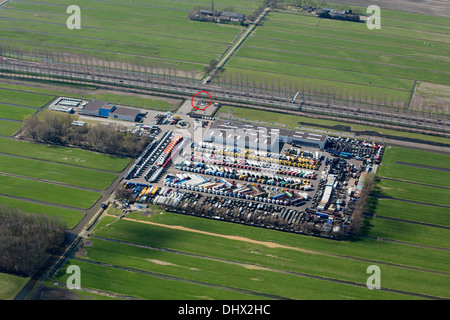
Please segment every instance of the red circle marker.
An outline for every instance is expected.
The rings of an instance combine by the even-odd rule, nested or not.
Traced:
[[[197,110],[205,110],[211,105],[212,101],[212,96],[206,91],[201,91],[199,92],[192,97],[191,102],[192,107]],[[210,98],[210,102],[205,108],[201,109],[194,106],[194,99],[198,94],[203,93],[201,92],[208,94],[208,95]]]

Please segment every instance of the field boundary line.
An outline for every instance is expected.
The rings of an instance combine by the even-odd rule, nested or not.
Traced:
[[[47,183],[61,186],[66,187],[87,191],[100,193],[103,191],[105,191],[108,187],[104,189],[97,189],[86,187],[79,186],[61,182],[43,179],[15,174],[0,171],[0,175],[27,180],[31,180],[39,182]]]
[[[409,162],[398,161],[394,161],[395,164],[406,166],[410,166],[420,168],[433,170],[446,172],[450,172],[450,169],[441,167],[430,166],[426,165],[413,163]]]
[[[171,275],[129,267],[107,263],[101,262],[101,261],[82,259],[83,258],[72,257],[71,260],[79,261],[104,267],[116,269],[145,275],[165,280],[179,281],[196,285],[214,288],[220,290],[236,292],[238,293],[264,297],[272,299],[283,300],[292,300],[289,298],[283,297],[250,290],[227,286],[194,280],[179,277]]]
[[[381,199],[390,199],[405,202],[416,204],[431,206],[445,208],[450,208],[450,206],[437,204],[421,202],[417,201],[399,198],[394,197],[390,196],[382,195],[372,194],[369,196]]]
[[[425,269],[423,268],[397,264],[381,261],[373,260],[345,255],[335,254],[327,252],[305,249],[288,245],[284,245],[273,242],[256,240],[240,236],[236,236],[209,232],[177,225],[170,225],[152,222],[148,221],[124,217],[119,220],[124,220],[132,222],[141,223],[178,230],[197,233],[229,239],[231,240],[242,241],[266,246],[270,248],[275,248],[288,249],[303,252],[309,254],[314,254],[359,261],[371,263],[377,263],[390,266],[416,271],[432,273],[443,275],[450,276],[450,273],[429,269]]]
[[[415,182],[407,180],[398,179],[387,177],[379,176],[377,177],[383,180],[387,180],[400,182],[423,186],[437,188],[450,190],[450,187],[441,186],[433,185],[417,182]],[[445,206],[448,207],[450,206]]]
[[[74,207],[56,203],[52,203],[39,200],[38,200],[16,196],[9,195],[0,193],[0,196],[17,200],[33,203],[40,204],[42,205],[56,207],[66,209],[80,212],[84,214],[85,214],[86,210],[81,208]]]
[[[313,79],[332,82],[343,83],[352,85],[356,85],[366,87],[374,87],[384,89],[391,89],[397,91],[406,92],[410,93],[410,90],[382,86],[370,84],[365,84],[354,82],[344,81],[333,79],[320,78],[306,75],[301,75],[300,77],[309,79]],[[240,67],[234,66],[228,66],[228,68],[232,68],[240,70],[246,70],[264,73],[271,74],[290,76],[300,76],[297,74],[292,74],[281,72],[270,71],[257,69]],[[411,81],[411,84],[413,80],[405,78],[398,78],[398,79]],[[379,75],[373,74],[368,74],[374,76],[379,77]],[[329,69],[324,67],[318,67],[316,68]],[[344,71],[337,69],[331,69],[337,71]],[[346,71],[349,72],[360,73],[353,71]],[[251,59],[256,59],[254,58],[248,58]],[[311,67],[316,67],[315,65]],[[276,62],[280,61],[273,61]]]
[[[70,164],[41,159],[28,157],[19,155],[11,154],[0,152],[0,156],[5,156],[19,158],[27,160],[31,160],[48,163],[51,164],[61,165],[71,167],[82,169],[83,169],[100,172],[113,174],[117,176],[120,172],[109,171],[100,169],[91,168],[79,166],[72,164]],[[23,140],[18,140],[11,137],[4,137],[6,138],[17,141],[21,141]],[[82,150],[84,149],[79,149]]]
[[[92,238],[104,241],[114,242],[120,244],[133,246],[151,250],[161,251],[176,254],[184,255],[196,258],[215,261],[240,266],[249,269],[255,269],[284,274],[292,275],[300,277],[331,282],[335,283],[360,287],[366,287],[366,283],[359,283],[354,281],[346,280],[301,272],[278,269],[271,267],[263,266],[256,264],[252,264],[212,257],[166,248],[161,248],[148,246],[115,239],[102,237],[93,236]],[[431,299],[444,299],[441,297],[437,297],[419,293],[388,288],[381,288],[382,291],[390,292],[407,295]],[[82,257],[77,259],[85,261]],[[92,261],[91,259],[86,261]]]
[[[394,64],[383,63],[375,61],[368,61],[351,58],[338,58],[328,55],[324,55],[302,52],[298,52],[287,50],[275,48],[269,48],[253,46],[246,46],[249,48],[265,51],[280,53],[286,53],[298,55],[308,56],[319,57],[327,59],[336,59],[348,61],[388,67],[393,67],[401,69],[423,71],[439,74],[445,75],[449,75],[450,72],[433,70],[415,67],[406,66],[402,65]],[[258,59],[277,62],[280,60],[275,60],[263,58],[253,58]],[[296,62],[285,62],[289,63],[301,65],[313,66],[315,65],[304,64],[300,64]],[[339,47],[327,46],[322,46],[326,48],[343,49]],[[429,62],[429,60],[421,59],[415,59],[421,61],[425,61]],[[339,70],[351,71],[352,70],[346,69],[336,69]],[[366,51],[366,53],[375,54],[374,52]],[[248,56],[240,56],[243,57],[252,58],[254,57]],[[389,54],[389,56],[399,56],[397,55]],[[360,72],[367,74],[373,74],[375,73],[370,73]],[[395,78],[403,79],[399,77],[392,77]],[[381,55],[387,55],[386,53]],[[414,91],[415,86],[412,90]],[[385,74],[381,74],[385,76]],[[417,82],[417,80],[414,81]]]

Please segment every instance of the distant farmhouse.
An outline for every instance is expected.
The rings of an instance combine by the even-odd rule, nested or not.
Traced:
[[[353,14],[351,9],[349,12],[348,12],[344,10],[340,10],[323,8],[320,8],[316,10],[317,15],[321,18],[334,19],[349,21],[359,22],[361,17],[357,14]]]
[[[245,15],[241,13],[226,11],[219,12],[214,10],[206,10],[197,8],[190,12],[189,13],[188,17],[190,20],[203,21],[221,23],[237,22],[241,23],[245,21]]]

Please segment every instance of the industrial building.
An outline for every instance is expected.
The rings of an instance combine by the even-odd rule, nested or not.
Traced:
[[[319,148],[324,148],[327,140],[327,135],[316,134],[294,130],[290,130],[281,128],[276,128],[246,123],[221,120],[216,120],[213,124],[203,135],[203,141],[214,143],[219,145],[271,152],[278,152],[281,148],[283,143],[288,143],[296,145],[300,145]]]
[[[83,115],[102,117],[119,120],[132,121],[132,122],[136,121],[140,114],[140,110],[132,108],[119,107],[114,105],[110,105],[109,102],[105,101],[97,100],[93,100],[88,103],[83,109],[81,113]]]

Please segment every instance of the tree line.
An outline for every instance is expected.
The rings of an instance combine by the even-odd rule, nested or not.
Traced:
[[[66,225],[57,218],[48,216],[43,214],[28,213],[15,208],[11,208],[5,205],[0,205],[0,271],[26,276],[31,276],[41,269],[50,256],[58,251],[62,244],[65,238],[65,231]]]
[[[364,214],[368,201],[370,195],[374,186],[375,180],[375,174],[372,172],[368,172],[364,178],[364,184],[352,215],[352,218],[350,228],[350,232],[351,236],[356,237],[360,234],[361,229],[364,224]]]
[[[94,126],[86,125],[82,127],[72,125],[72,122],[78,118],[69,114],[58,114],[48,110],[41,113],[39,117],[35,116],[30,117],[24,121],[22,136],[40,142],[63,146],[74,146],[115,156],[137,157],[150,142],[150,138],[145,136],[139,137],[128,132],[122,127],[112,124],[105,125],[99,124]]]

